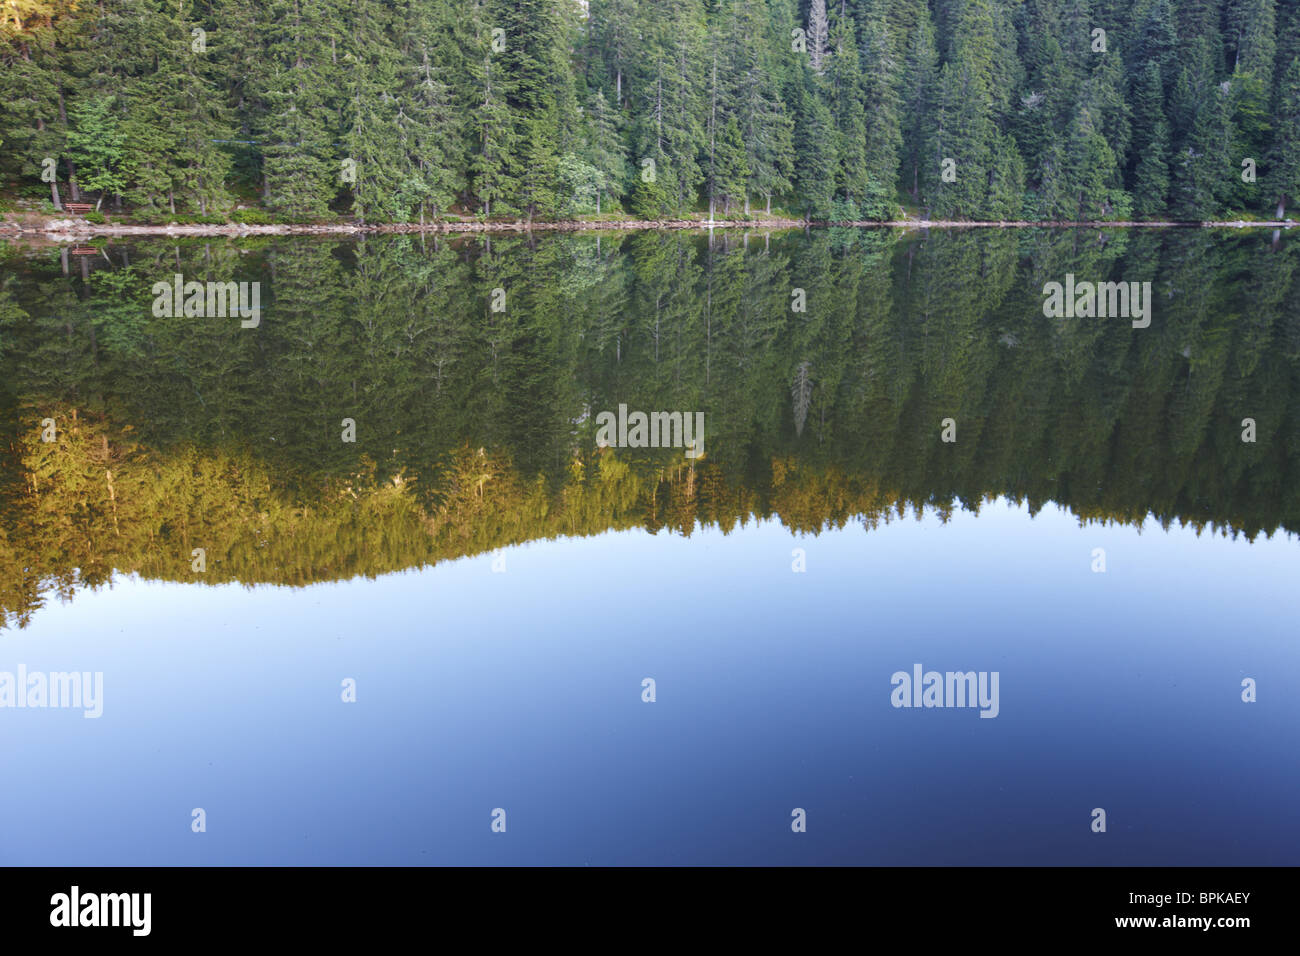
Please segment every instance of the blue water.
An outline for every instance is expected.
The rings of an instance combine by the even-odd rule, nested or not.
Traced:
[[[0,864],[1300,864],[1300,649],[1300,542],[1279,537],[1250,543],[1175,529],[1087,526],[1051,506],[1035,516],[999,500],[981,511],[796,538],[774,522],[683,537],[632,532],[532,544],[505,552],[505,572],[494,572],[490,555],[382,578],[293,588],[165,584],[131,578],[38,611],[28,629],[0,634],[0,669],[103,671],[103,717],[85,720],[78,710],[0,710]],[[999,672],[1000,713],[982,720],[977,709],[891,707],[890,676],[919,662],[925,669]],[[1258,681],[1258,702],[1241,701],[1241,680]],[[792,809],[806,810],[806,833],[791,832]],[[792,572],[792,548],[806,550],[806,573]],[[356,680],[357,702],[341,701],[343,679]],[[205,810],[207,832],[191,831],[192,809]],[[642,678],[656,680],[656,701],[642,702]],[[1090,570],[1096,547],[1106,549],[1106,573]],[[1107,811],[1107,832],[1090,829],[1096,807]],[[493,809],[505,809],[506,832],[492,832]]]

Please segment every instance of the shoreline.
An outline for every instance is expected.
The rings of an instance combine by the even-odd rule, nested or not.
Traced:
[[[94,223],[67,217],[30,217],[19,221],[0,221],[0,240],[64,243],[104,237],[119,238],[139,236],[248,238],[262,236],[354,236],[400,234],[468,235],[483,234],[528,234],[534,232],[563,232],[738,229],[760,231],[820,228],[930,229],[1017,228],[1059,229],[1064,228],[1253,228],[1288,229],[1298,224],[1293,221],[1216,220],[1212,221],[991,221],[910,219],[883,221],[838,221],[782,219],[702,221],[678,219],[585,221],[581,220],[480,222],[476,221],[444,221],[423,223],[360,224],[356,223],[304,224],[171,224],[161,225]]]

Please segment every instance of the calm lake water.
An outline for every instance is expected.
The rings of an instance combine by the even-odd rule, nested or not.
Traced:
[[[1300,864],[1300,279],[1294,235],[1184,230],[757,233],[637,233],[455,241],[439,238],[116,243],[84,253],[0,247],[0,764],[0,864]],[[1044,316],[1045,285],[1070,282],[1150,283],[1150,319]],[[157,289],[182,281],[259,283],[256,326],[235,315],[156,316]],[[703,415],[703,447],[636,447],[635,412]],[[86,674],[80,701],[53,674]]]

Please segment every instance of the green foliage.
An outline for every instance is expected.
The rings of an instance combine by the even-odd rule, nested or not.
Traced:
[[[1300,13],[1290,0],[1136,0],[1132,3],[1044,0],[591,0],[584,10],[575,0],[213,0],[197,6],[154,0],[106,0],[90,5],[22,0],[27,16],[0,34],[0,177],[19,195],[129,204],[138,216],[219,214],[254,197],[272,213],[297,221],[320,221],[340,212],[368,221],[425,222],[457,213],[532,219],[632,208],[659,216],[683,215],[705,206],[748,213],[755,201],[818,219],[851,208],[869,218],[892,216],[897,189],[929,216],[959,218],[1115,218],[1126,205],[1142,216],[1211,217],[1233,209],[1269,213],[1296,201],[1296,64],[1300,57]],[[646,159],[655,161],[659,179],[645,184],[638,176]],[[1244,158],[1257,161],[1258,183],[1240,177]],[[1091,30],[1107,30],[1107,50],[1092,49]],[[791,48],[794,29],[804,30],[805,49]],[[956,162],[956,179],[942,176],[944,160]]]
[[[127,160],[126,140],[113,109],[113,97],[99,97],[78,102],[70,111],[71,127],[68,134],[67,147],[69,158],[78,165],[80,185],[86,189],[98,191],[102,198],[104,194],[120,194],[126,184],[125,168]]]
[[[599,169],[581,160],[574,153],[565,153],[559,160],[558,169],[560,181],[566,198],[562,210],[568,214],[584,214],[599,212],[599,199],[605,184],[604,176]]]

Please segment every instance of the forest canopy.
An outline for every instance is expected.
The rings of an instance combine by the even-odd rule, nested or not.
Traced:
[[[0,176],[8,193],[60,205],[69,198],[142,215],[225,215],[239,205],[307,221],[346,214],[366,221],[421,221],[455,215],[536,219],[615,213],[657,218],[701,210],[732,216],[777,209],[815,219],[888,219],[903,209],[941,218],[996,220],[1213,219],[1233,214],[1282,218],[1300,193],[1300,0],[510,0],[99,0],[17,0],[0,14]]]

